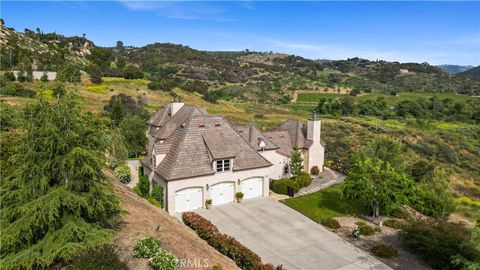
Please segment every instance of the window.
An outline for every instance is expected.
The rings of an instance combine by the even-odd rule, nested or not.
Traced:
[[[216,170],[217,172],[221,172],[230,171],[230,160],[219,160],[217,161],[216,162]]]
[[[289,173],[289,165],[287,164],[285,164],[284,169],[284,175],[288,175]]]

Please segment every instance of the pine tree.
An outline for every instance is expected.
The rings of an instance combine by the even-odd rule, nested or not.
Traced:
[[[105,227],[114,225],[120,214],[119,201],[115,195],[112,185],[103,175],[105,146],[104,135],[100,123],[93,114],[81,111],[76,97],[68,92],[52,102],[41,100],[29,106],[27,110],[26,129],[16,154],[12,159],[15,173],[2,182],[0,201],[2,206],[0,214],[0,243],[1,251],[0,264],[3,269],[21,269],[44,268],[60,261],[68,261],[89,249],[100,247],[111,241],[112,230]]]
[[[293,176],[298,176],[302,170],[303,166],[303,159],[300,152],[296,149],[294,149],[291,154],[291,158],[289,166],[290,167],[290,171]]]

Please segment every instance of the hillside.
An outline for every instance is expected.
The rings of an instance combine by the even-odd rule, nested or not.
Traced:
[[[473,68],[463,72],[456,74],[459,76],[465,77],[471,79],[471,80],[480,81],[480,66]]]
[[[95,72],[100,76],[135,78],[144,77],[152,81],[151,89],[169,91],[176,86],[203,94],[207,100],[214,101],[218,99],[264,103],[286,104],[292,100],[295,91],[313,91],[334,93],[343,92],[367,93],[376,92],[448,92],[469,95],[480,95],[480,82],[474,81],[462,76],[449,75],[440,68],[427,64],[374,61],[357,58],[331,61],[325,60],[313,60],[281,53],[240,51],[236,52],[210,52],[196,50],[187,46],[165,43],[157,43],[139,47],[126,46],[120,41],[113,47],[106,48],[95,46],[93,42],[83,37],[67,37],[54,33],[44,33],[38,28],[36,32],[26,29],[24,34],[2,25],[0,39],[2,60],[2,69],[7,70],[47,70],[60,71],[65,64],[73,63],[89,73]]]

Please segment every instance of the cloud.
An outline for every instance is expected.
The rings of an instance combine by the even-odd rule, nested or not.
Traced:
[[[139,11],[152,12],[159,16],[172,19],[193,20],[202,20],[226,22],[227,21],[234,21],[236,20],[227,16],[228,9],[222,3],[214,2],[198,2],[176,1],[167,2],[157,1],[131,1],[119,0],[120,3],[127,8],[133,11]]]

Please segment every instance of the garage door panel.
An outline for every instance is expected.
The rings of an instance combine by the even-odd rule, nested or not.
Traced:
[[[244,194],[244,199],[248,199],[252,198],[261,197],[263,194],[263,178],[258,177],[260,178],[254,178],[245,180],[241,182],[241,189]]]
[[[175,212],[178,213],[195,210],[196,209],[202,208],[203,191],[202,188],[188,188],[190,189],[186,189],[176,192],[175,195]]]
[[[210,197],[212,200],[212,205],[219,205],[232,202],[234,201],[234,183],[219,183],[221,184],[217,184],[210,187]]]

